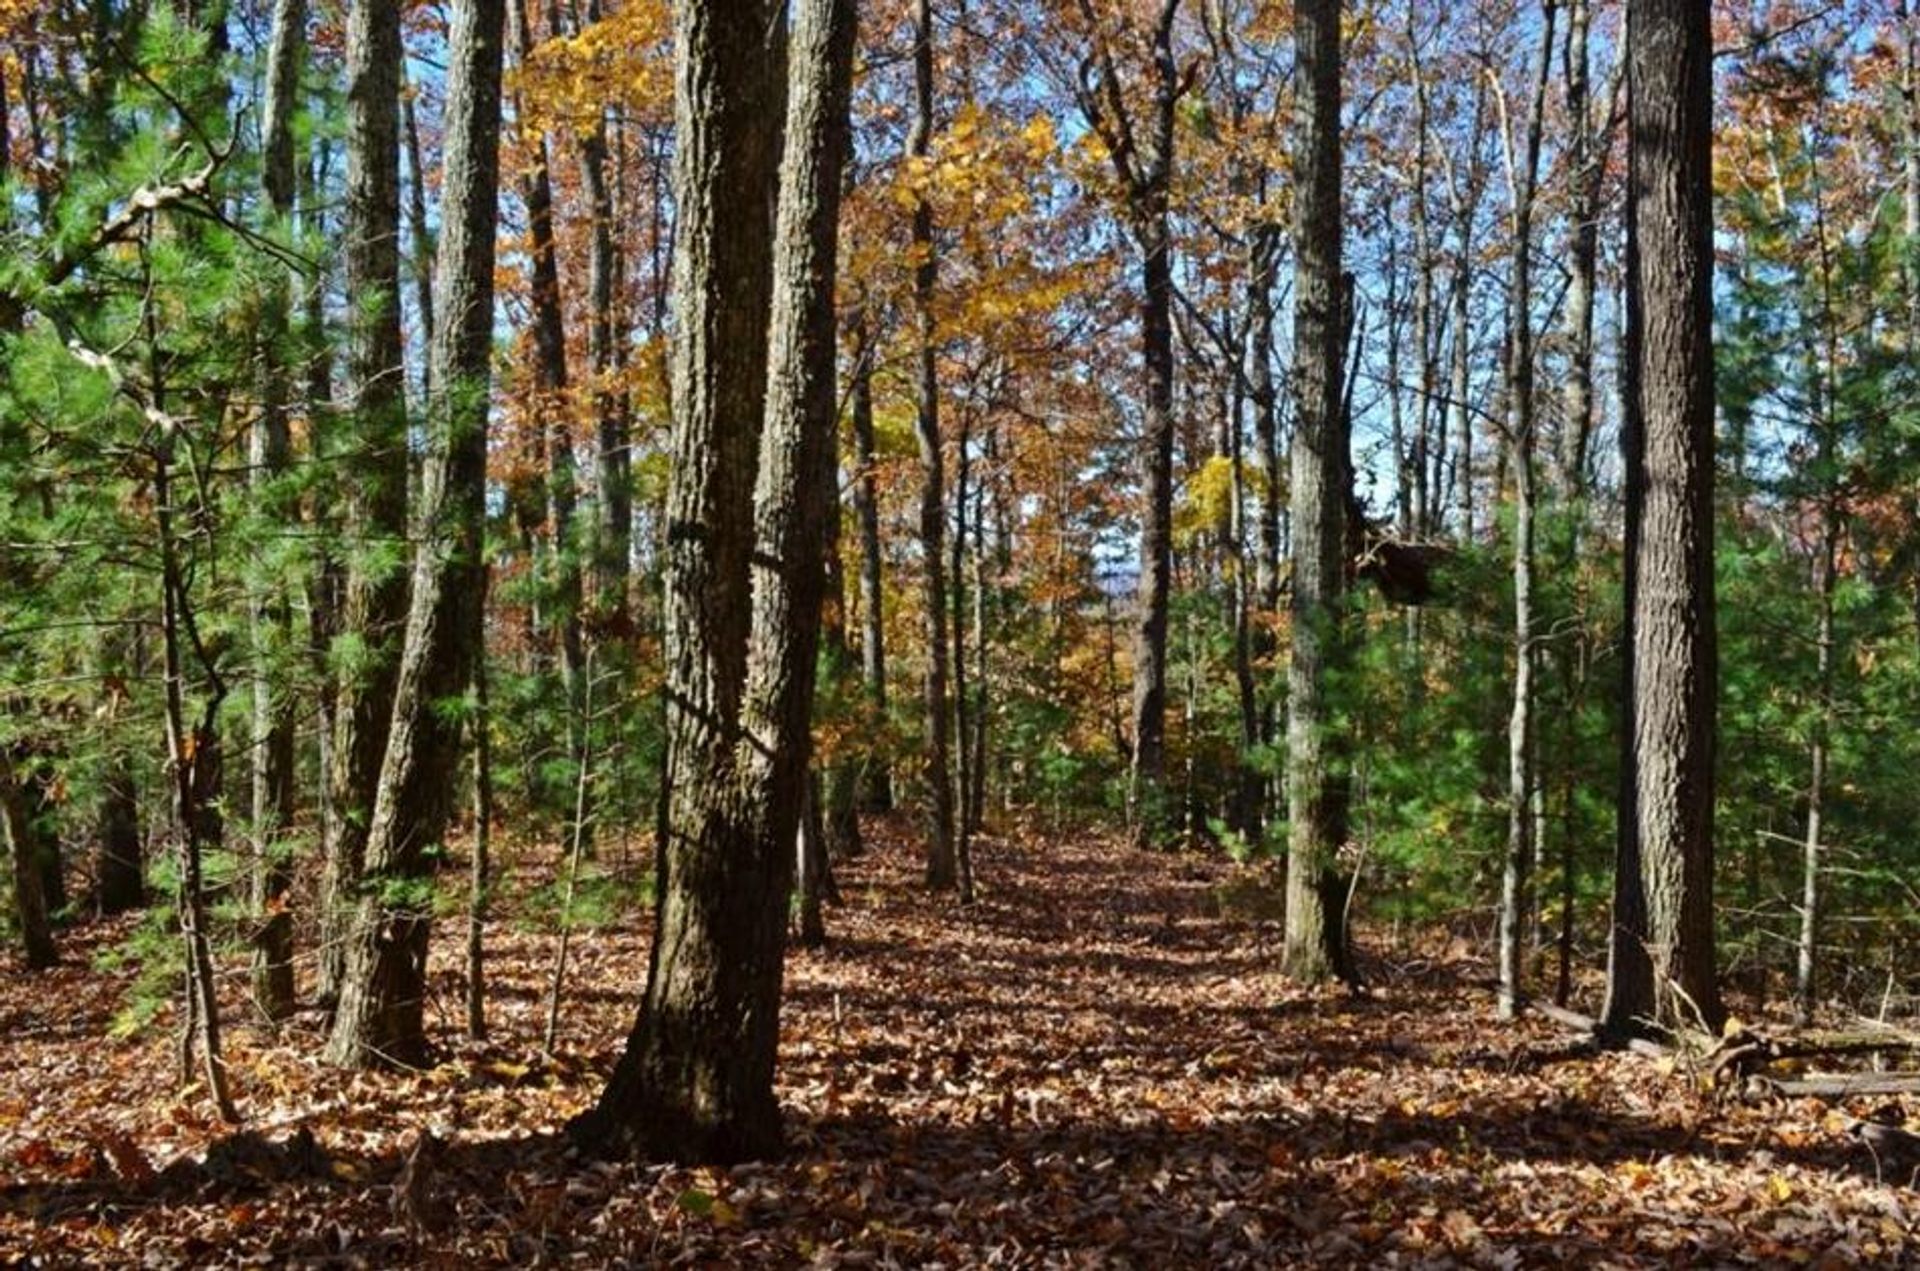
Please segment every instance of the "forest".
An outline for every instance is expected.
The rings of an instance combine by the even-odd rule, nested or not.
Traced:
[[[1920,1261],[1920,449],[1920,14],[1899,0],[0,0],[0,1262],[7,1265],[1830,1266]]]

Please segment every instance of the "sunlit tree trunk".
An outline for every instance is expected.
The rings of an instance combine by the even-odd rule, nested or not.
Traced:
[[[1625,745],[1621,807],[1623,868],[1617,881],[1606,1027],[1618,1034],[1650,1021],[1662,1027],[1703,1026],[1716,1032],[1724,1016],[1715,971],[1712,895],[1716,657],[1713,565],[1714,390],[1712,344],[1711,140],[1712,79],[1709,13],[1691,0],[1628,0],[1629,143],[1626,427],[1628,659],[1623,706]]]
[[[434,284],[440,325],[431,349],[436,393],[428,408],[429,452],[422,475],[421,546],[416,558],[391,723],[366,845],[362,884],[346,934],[347,955],[327,1058],[339,1065],[419,1064],[425,1057],[424,1004],[430,897],[430,848],[441,843],[451,816],[462,723],[446,704],[469,691],[480,652],[485,574],[483,527],[490,385],[504,11],[502,0],[455,0],[448,38],[447,113],[441,229]]]
[[[926,882],[934,890],[952,889],[959,883],[951,750],[947,568],[945,544],[945,476],[940,431],[933,303],[939,275],[931,201],[925,190],[915,194],[912,222],[914,311],[916,323],[916,437],[923,471],[919,513],[927,650],[924,680],[925,772],[930,807]],[[914,26],[915,111],[908,141],[908,155],[924,161],[931,152],[934,91],[934,41],[931,0],[916,0]]]
[[[294,1006],[292,913],[286,899],[292,876],[290,847],[284,840],[293,820],[295,800],[295,707],[274,682],[275,653],[292,645],[291,614],[283,579],[273,578],[255,586],[251,617],[255,664],[252,688],[251,818],[253,842],[252,899],[254,914],[253,989],[256,1005],[269,1020],[285,1019]],[[292,277],[275,280],[261,320],[263,405],[251,431],[249,463],[257,513],[270,522],[291,522],[298,514],[291,495],[280,488],[291,459],[289,411],[293,391],[292,330]],[[263,130],[262,182],[271,212],[284,225],[290,224],[295,210],[297,172],[293,128],[305,51],[306,0],[278,0],[274,8]]]
[[[571,1128],[590,1147],[686,1161],[724,1162],[772,1155],[782,1142],[773,1082],[788,901],[805,783],[836,410],[834,291],[837,219],[853,41],[850,0],[801,0],[795,7],[783,157],[774,153],[782,107],[779,10],[764,0],[676,4],[675,300],[679,318],[671,357],[674,467],[667,500],[676,528],[668,549],[668,794],[658,868],[659,910],[653,954],[641,1013],[599,1104]],[[770,206],[777,175],[778,215],[772,228],[756,211]]]
[[[1297,409],[1291,464],[1291,644],[1288,680],[1288,778],[1289,838],[1284,958],[1287,974],[1307,982],[1351,976],[1336,859],[1347,833],[1346,790],[1330,688],[1341,667],[1345,564],[1347,454],[1342,397],[1344,340],[1342,264],[1341,41],[1339,0],[1303,0],[1295,5],[1294,24],[1301,88],[1294,125],[1297,185],[1295,208],[1295,386]]]
[[[399,269],[399,106],[402,48],[398,8],[384,0],[352,0],[346,22],[347,164],[343,233],[344,287],[350,297],[346,363],[346,425],[335,449],[352,551],[348,553],[340,627],[333,644],[344,669],[335,700],[335,734],[331,746],[331,837],[326,847],[321,948],[321,996],[336,999],[344,963],[346,922],[355,904],[392,711],[399,639],[407,615],[407,442]]]

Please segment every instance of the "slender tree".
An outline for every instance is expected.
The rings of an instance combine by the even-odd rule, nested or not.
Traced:
[[[913,294],[916,325],[915,433],[923,472],[919,513],[928,662],[923,680],[929,820],[926,881],[933,890],[950,890],[958,884],[954,778],[952,768],[949,681],[951,649],[948,633],[945,472],[940,430],[934,301],[939,269],[930,192],[922,188],[915,193],[911,233],[914,256]],[[925,164],[931,152],[934,117],[934,41],[931,0],[914,0],[914,117],[907,144],[909,156]]]
[[[1093,54],[1082,65],[1074,86],[1081,111],[1106,148],[1125,197],[1128,224],[1140,252],[1142,285],[1140,305],[1143,429],[1140,470],[1144,495],[1133,663],[1133,742],[1128,800],[1136,836],[1152,837],[1163,814],[1168,619],[1172,579],[1172,518],[1175,364],[1174,354],[1172,242],[1169,202],[1174,155],[1175,111],[1192,78],[1180,70],[1173,52],[1173,30],[1180,0],[1160,0],[1146,35],[1150,101],[1142,112],[1128,105],[1114,52],[1114,35],[1105,29],[1090,0],[1081,0],[1082,16],[1093,32]]]
[[[860,570],[859,589],[862,613],[861,665],[868,697],[876,719],[885,720],[889,708],[885,635],[883,559],[874,431],[873,366],[876,356],[867,315],[863,307],[854,319],[851,358],[850,420],[854,444],[853,504],[860,535]],[[893,810],[892,767],[883,755],[870,758],[864,778],[864,801],[868,809],[879,813]]]
[[[1540,49],[1523,139],[1516,144],[1504,92],[1500,96],[1511,195],[1509,225],[1513,243],[1507,306],[1506,383],[1509,466],[1513,482],[1513,530],[1512,555],[1514,674],[1509,725],[1508,839],[1503,868],[1499,942],[1499,1014],[1511,1019],[1521,1006],[1523,961],[1530,902],[1531,872],[1535,850],[1533,811],[1536,776],[1533,763],[1534,688],[1538,657],[1534,637],[1535,529],[1536,504],[1535,455],[1536,420],[1532,274],[1533,226],[1548,84],[1552,70],[1557,10],[1556,0],[1543,0]]]

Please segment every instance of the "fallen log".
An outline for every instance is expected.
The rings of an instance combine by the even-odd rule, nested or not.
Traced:
[[[1788,1098],[1806,1097],[1822,1099],[1840,1099],[1853,1097],[1911,1095],[1920,1094],[1920,1073],[1899,1073],[1811,1074],[1803,1078],[1785,1079],[1763,1078],[1773,1092]]]
[[[1560,1024],[1599,1040],[1603,1032],[1600,1020],[1552,1003],[1529,1000],[1525,1006]],[[1628,1037],[1623,1044],[1628,1051],[1651,1058],[1662,1059],[1670,1057],[1671,1051],[1657,1041],[1640,1037]]]

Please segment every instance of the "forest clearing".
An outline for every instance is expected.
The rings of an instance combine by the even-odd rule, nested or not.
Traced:
[[[778,1087],[794,1148],[788,1160],[725,1169],[582,1163],[559,1132],[605,1080],[648,934],[631,916],[595,935],[569,980],[561,1045],[543,1058],[539,1024],[555,940],[504,926],[493,966],[494,1032],[484,1044],[459,1036],[457,971],[433,976],[436,1065],[419,1074],[347,1079],[312,1062],[305,1019],[272,1036],[244,1025],[231,1038],[236,1091],[252,1128],[233,1141],[186,1090],[165,1098],[175,1061],[165,1029],[136,1041],[100,1041],[126,982],[71,968],[57,998],[0,985],[1,1155],[0,1248],[52,1264],[454,1265],[618,1260],[698,1265],[1607,1266],[1895,1264],[1920,1253],[1909,1175],[1920,1158],[1878,1165],[1825,1102],[1716,1098],[1643,1055],[1597,1053],[1548,1020],[1493,1024],[1489,963],[1438,941],[1368,951],[1369,995],[1299,989],[1273,970],[1277,923],[1233,910],[1248,871],[1075,835],[981,843],[995,883],[957,920],[918,886],[912,845],[891,826],[870,855],[844,868],[831,945],[795,956],[789,969]],[[442,1142],[411,1194],[402,1176],[423,1132]],[[226,977],[240,1019],[243,976]]]

